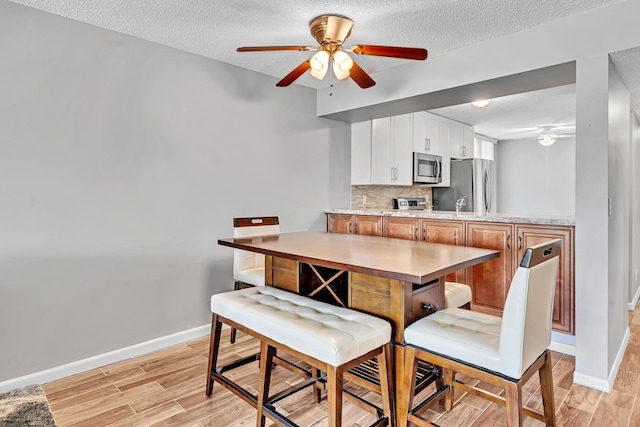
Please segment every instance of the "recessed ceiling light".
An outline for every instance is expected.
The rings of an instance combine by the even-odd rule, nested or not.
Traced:
[[[490,104],[491,100],[492,99],[486,99],[482,100],[479,100],[471,102],[471,105],[474,107],[479,108],[483,108]]]

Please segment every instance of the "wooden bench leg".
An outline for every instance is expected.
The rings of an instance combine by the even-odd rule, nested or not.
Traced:
[[[318,404],[321,402],[322,396],[322,387],[320,382],[316,382],[313,393],[314,397],[314,403]],[[321,370],[317,368],[313,367],[312,368],[312,378],[313,378],[317,379],[321,377]]]
[[[416,377],[418,365],[418,361],[416,357],[416,349],[410,346],[405,346],[405,357],[404,361],[397,361],[397,363],[404,363],[404,375],[401,388],[398,392],[397,411],[398,427],[406,427],[408,424],[408,418],[409,412],[413,406],[414,393],[416,381]]]
[[[212,316],[210,339],[210,346],[208,362],[207,384],[206,389],[206,395],[211,397],[214,386],[214,382],[212,376],[212,372],[215,372],[218,356],[222,324],[218,319],[218,315],[214,314]]]
[[[275,348],[265,342],[261,342],[260,351],[261,364],[260,365],[260,382],[258,391],[257,412],[257,422],[256,426],[264,427],[265,423],[264,406],[269,399],[269,391],[273,362],[273,358],[275,354]]]
[[[377,356],[379,372],[380,384],[384,414],[389,417],[390,422],[395,419],[395,393],[394,382],[391,370],[392,366],[391,354],[392,350],[390,344],[386,344],[382,349],[382,353]]]
[[[452,369],[445,369],[445,382],[449,387],[449,391],[446,395],[444,399],[444,406],[447,411],[451,411],[453,406],[454,391],[455,373]]]
[[[342,400],[343,378],[343,371],[342,367],[335,367],[328,365],[327,378],[327,392],[328,414],[328,425],[332,427],[341,427],[342,423]]]

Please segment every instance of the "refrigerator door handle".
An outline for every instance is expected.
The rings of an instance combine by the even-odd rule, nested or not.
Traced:
[[[490,212],[492,205],[492,188],[491,184],[492,184],[491,180],[490,175],[487,169],[485,169],[484,174],[484,198],[486,213]]]

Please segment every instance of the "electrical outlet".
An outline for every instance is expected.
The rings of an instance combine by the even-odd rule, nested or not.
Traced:
[[[365,205],[367,204],[367,197],[368,196],[364,195],[362,197],[362,204]]]

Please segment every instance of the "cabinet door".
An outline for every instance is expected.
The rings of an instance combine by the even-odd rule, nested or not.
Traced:
[[[422,219],[422,228],[421,239],[426,242],[435,243],[440,243],[459,246],[465,246],[464,229],[464,222],[460,221],[448,221],[430,220]],[[445,279],[447,281],[462,283],[466,283],[466,273],[464,269],[447,275]]]
[[[458,122],[448,121],[448,131],[450,148],[451,158],[464,158],[468,157],[465,154],[467,150],[464,145],[463,130],[463,125]]]
[[[359,215],[355,217],[355,233],[360,235],[379,236],[383,236],[382,217],[380,216]]]
[[[501,314],[513,274],[513,260],[512,237],[514,229],[513,225],[475,222],[467,222],[466,235],[466,246],[490,249],[501,251],[499,257],[476,265],[467,269],[467,282],[472,288],[473,295],[472,304],[472,309],[495,314]]]
[[[372,120],[371,155],[371,184],[383,184],[388,185],[392,184],[392,180],[395,176],[393,165],[392,136],[391,132],[391,117]]]
[[[413,151],[423,153],[438,155],[442,155],[441,149],[438,137],[438,116],[423,111],[413,113],[413,133],[412,137],[413,143]]]
[[[384,231],[384,236],[387,237],[409,240],[419,240],[420,236],[420,220],[416,218],[401,218],[385,217],[383,221]]]
[[[567,333],[574,334],[574,293],[573,250],[572,246],[573,238],[573,227],[560,227],[525,225],[516,225],[517,241],[517,254],[514,260],[514,269],[518,266],[527,248],[544,242],[558,238],[562,240],[562,247],[559,258],[557,281],[554,299],[554,305],[552,318],[554,330]]]
[[[468,125],[463,125],[463,142],[464,150],[463,148],[465,158],[475,158],[474,141],[474,128]]]
[[[344,214],[327,214],[327,230],[329,233],[333,233],[350,234],[354,232],[354,225],[355,219],[354,215]]]
[[[413,181],[412,126],[412,114],[406,114],[392,117],[393,151],[393,159],[395,168],[395,178],[393,182],[394,185],[412,185]]]
[[[351,124],[351,185],[366,185],[371,184],[371,121],[365,121]]]

